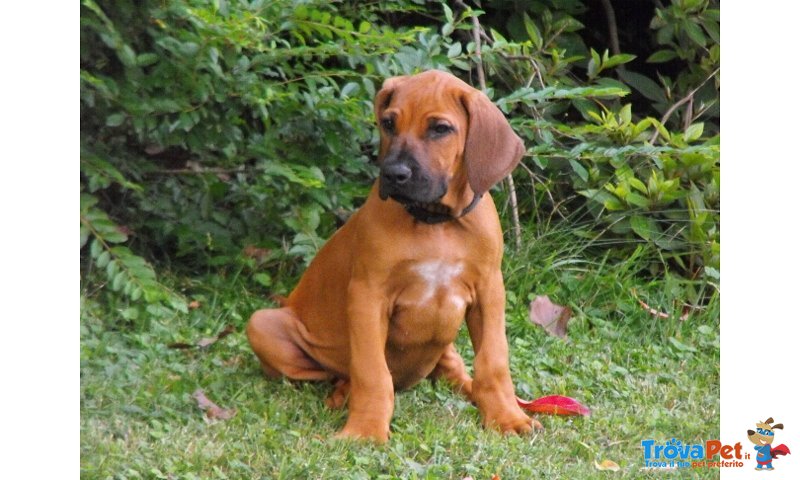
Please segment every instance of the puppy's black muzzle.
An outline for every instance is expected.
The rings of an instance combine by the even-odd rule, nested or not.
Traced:
[[[380,177],[379,194],[381,199],[385,200],[390,197],[403,204],[436,202],[443,197],[447,189],[446,180],[437,178],[425,170],[413,156],[402,150],[395,154],[390,152],[383,160],[380,170]]]

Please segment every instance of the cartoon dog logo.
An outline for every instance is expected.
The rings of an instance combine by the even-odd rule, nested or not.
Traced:
[[[771,417],[765,421],[756,423],[757,431],[747,430],[748,440],[755,444],[754,449],[758,452],[756,459],[758,465],[756,471],[773,470],[772,461],[780,455],[784,455],[792,453],[784,443],[772,448],[772,444],[775,438],[774,429],[784,429],[783,424],[779,423],[773,425],[773,418]]]

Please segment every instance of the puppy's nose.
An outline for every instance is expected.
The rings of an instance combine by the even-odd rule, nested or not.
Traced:
[[[404,184],[410,180],[412,176],[412,171],[405,163],[395,163],[390,165],[386,165],[383,169],[382,176],[387,182],[398,185]]]

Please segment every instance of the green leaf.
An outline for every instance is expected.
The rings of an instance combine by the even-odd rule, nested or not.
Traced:
[[[90,234],[90,230],[84,225],[80,223],[80,248],[83,248],[86,244],[88,240]]]
[[[700,138],[704,130],[704,122],[699,122],[701,123],[696,123],[689,126],[684,133],[684,137],[687,142],[691,142]]]
[[[608,69],[613,68],[619,65],[627,63],[631,61],[636,58],[636,55],[628,54],[619,54],[611,56],[607,61],[603,61],[603,68]]]
[[[506,39],[499,32],[494,29],[490,29],[491,35],[494,40],[495,46],[499,48],[500,47],[505,45],[508,43]]]
[[[705,275],[716,280],[720,280],[720,271],[712,267],[706,266],[705,265],[704,270]]]
[[[569,162],[574,172],[584,181],[588,181],[589,177],[589,174],[585,167],[576,160],[570,158]]]
[[[652,218],[639,215],[635,215],[630,218],[630,224],[633,231],[642,238],[649,241],[655,233],[661,234],[657,224]]]
[[[127,67],[134,67],[137,63],[137,57],[135,51],[128,45],[126,44],[117,50],[117,55],[121,62]]]
[[[106,267],[106,276],[109,278],[113,278],[119,271],[119,265],[117,261],[113,259],[111,259],[108,263]]]
[[[621,125],[626,125],[631,123],[632,114],[631,112],[632,104],[625,104],[620,110],[618,115]]]
[[[454,42],[449,48],[447,54],[448,58],[452,58],[456,57],[461,54],[462,48],[461,44],[457,42]]]
[[[648,193],[647,192],[647,187],[642,181],[635,177],[631,176],[627,180],[631,187],[635,188],[635,189],[644,194]]]
[[[452,24],[454,20],[453,15],[452,9],[445,3],[441,3],[444,10],[445,17],[447,22]]]
[[[642,208],[648,208],[650,203],[649,199],[641,195],[631,192],[625,196],[625,201],[632,205]]]
[[[102,269],[103,268],[107,265],[110,259],[110,253],[107,251],[103,251],[96,259],[96,263],[97,267]]]
[[[678,57],[676,51],[663,49],[655,52],[648,57],[646,61],[648,63],[662,63],[670,61]]]
[[[542,37],[540,32],[534,21],[529,17],[527,13],[523,13],[523,20],[525,29],[529,37],[533,44],[537,49],[541,49],[543,45]]]
[[[594,78],[601,70],[602,62],[598,53],[592,48],[590,51],[591,58],[587,65],[587,74],[589,78]]]
[[[254,275],[253,277],[256,282],[263,286],[268,288],[272,286],[272,279],[269,274],[265,272],[261,272]]]
[[[137,56],[136,61],[136,65],[142,67],[151,65],[157,63],[160,57],[154,53],[144,53]]]
[[[131,301],[137,301],[141,298],[142,294],[142,289],[137,286],[132,289],[130,296]]]
[[[97,258],[103,251],[103,246],[101,242],[96,238],[95,237],[90,244],[90,254],[92,258]]]
[[[119,291],[123,286],[127,279],[127,274],[123,271],[116,273],[111,283],[111,288],[115,291]]]
[[[171,296],[168,301],[171,308],[176,311],[183,313],[188,313],[188,307],[187,302],[183,299],[175,296]]]
[[[685,20],[682,24],[686,33],[692,41],[696,43],[699,47],[705,47],[707,40],[701,28],[697,24],[690,20]]]
[[[660,135],[664,140],[668,141],[672,138],[669,132],[666,128],[662,123],[655,119],[652,119],[651,122],[656,128]]]
[[[673,337],[670,337],[668,340],[677,351],[682,352],[696,352],[696,349],[693,347],[685,344]]]
[[[123,113],[116,113],[109,115],[106,119],[106,125],[110,127],[116,127],[121,125],[124,121],[127,116]]]
[[[625,209],[623,205],[616,197],[611,197],[604,200],[603,205],[607,210],[612,211],[617,211]]]
[[[638,91],[647,98],[654,101],[667,102],[666,96],[661,86],[649,78],[641,74],[627,70],[625,71],[620,71],[619,74],[626,83]]]
[[[454,31],[454,26],[450,23],[445,23],[442,27],[441,32],[442,30],[442,36],[445,37],[449,37],[452,32]]]
[[[715,43],[720,44],[720,30],[719,23],[705,19],[701,20],[702,24],[709,36]]]
[[[347,98],[360,89],[360,85],[355,82],[349,82],[342,87],[341,94],[342,98]]]

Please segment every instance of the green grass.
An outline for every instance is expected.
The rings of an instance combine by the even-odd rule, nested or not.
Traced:
[[[531,437],[504,437],[481,428],[477,409],[441,384],[425,383],[397,395],[390,442],[384,446],[331,440],[332,435],[345,423],[345,412],[328,410],[322,402],[331,389],[329,384],[264,380],[242,332],[250,312],[267,304],[268,292],[247,282],[246,274],[182,280],[188,297],[200,299],[201,307],[169,318],[140,318],[130,323],[121,319],[121,307],[84,291],[81,325],[81,475],[85,479],[160,478],[180,479],[299,478],[461,478],[489,479],[497,473],[502,479],[555,478],[663,478],[663,472],[642,472],[641,440],[651,438],[663,442],[674,437],[685,442],[702,442],[719,436],[719,296],[713,294],[706,307],[682,322],[678,305],[694,285],[669,277],[645,282],[641,271],[649,259],[646,247],[621,263],[592,252],[566,232],[555,231],[530,240],[521,252],[507,255],[504,265],[508,293],[507,324],[513,377],[518,394],[526,399],[554,393],[576,397],[594,411],[589,418],[539,416],[546,430]],[[527,303],[537,294],[547,294],[556,302],[569,305],[575,313],[566,341],[550,336],[527,321]],[[239,411],[232,420],[208,424],[190,396],[201,387],[212,401]],[[227,324],[236,325],[238,332],[203,350],[177,350],[166,347],[170,342],[195,340],[218,333]],[[638,305],[631,289],[651,306],[675,315],[667,319],[653,317]],[[679,478],[719,478],[718,470],[682,470]],[[464,328],[457,344],[469,365],[473,356]],[[620,464],[621,472],[598,471],[593,464],[608,459]]]

